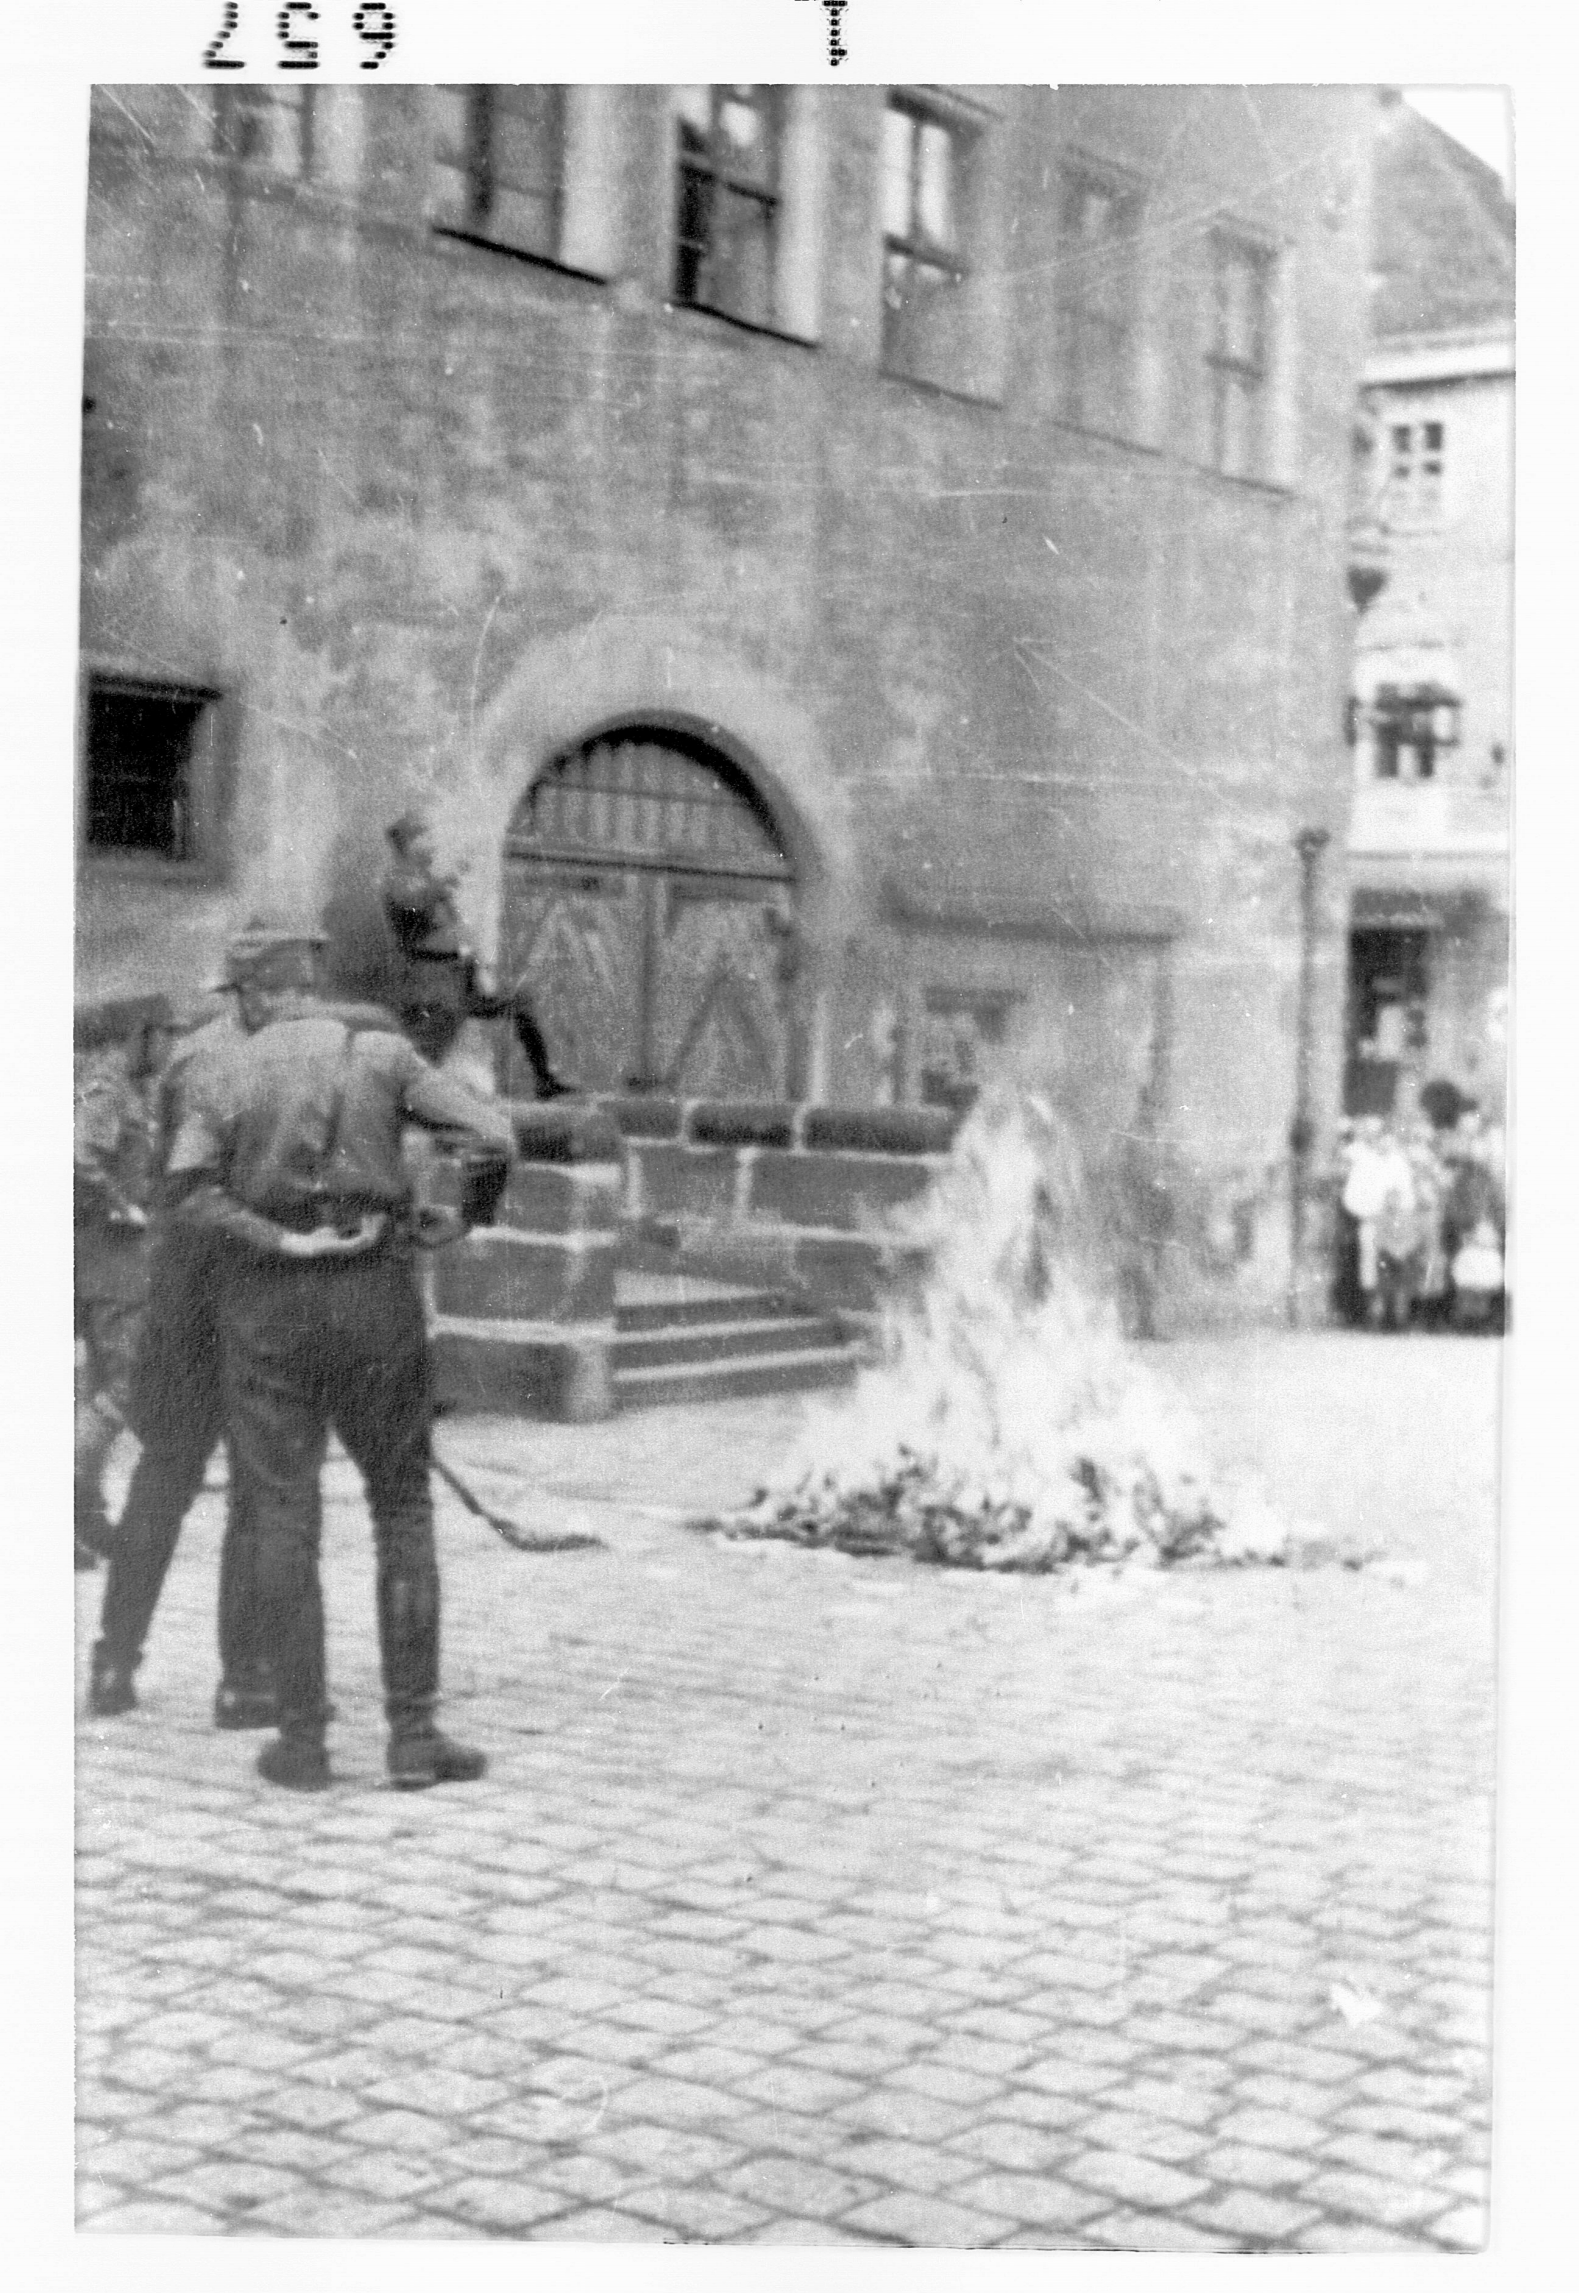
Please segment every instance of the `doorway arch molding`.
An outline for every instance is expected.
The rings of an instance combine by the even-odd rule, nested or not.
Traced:
[[[533,784],[569,750],[628,725],[668,726],[694,735],[727,757],[750,781],[774,819],[793,871],[803,940],[801,993],[813,1092],[821,1071],[827,1006],[844,944],[857,925],[861,901],[848,793],[833,772],[814,720],[785,687],[666,616],[608,616],[529,645],[478,721],[471,771],[450,815],[455,844],[474,858],[475,926],[484,947],[497,956],[504,884],[504,851],[512,820]]]

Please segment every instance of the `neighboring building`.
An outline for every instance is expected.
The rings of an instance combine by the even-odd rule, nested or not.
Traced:
[[[1504,1111],[1512,757],[1512,578],[1514,366],[1514,213],[1494,172],[1395,96],[1383,96],[1378,116],[1373,208],[1372,343],[1365,369],[1361,434],[1366,533],[1357,596],[1362,597],[1349,723],[1356,776],[1348,855],[1352,896],[1346,1110],[1414,1116],[1422,1087],[1446,1080],[1500,1121]]]
[[[1296,831],[1344,828],[1349,625],[1342,584],[1353,402],[1362,349],[1371,92],[1341,88],[275,88],[98,90],[92,110],[86,348],[79,994],[200,987],[238,910],[287,897],[326,912],[346,980],[358,976],[385,823],[413,799],[437,801],[484,948],[533,987],[562,1067],[586,1084],[746,1096],[959,1101],[997,1055],[1026,1056],[1104,1158],[1139,1131],[1173,1148],[1219,1249],[1276,1281],[1300,1035],[1318,1109],[1336,1107],[1341,1063],[1342,923],[1325,875],[1303,968]]]

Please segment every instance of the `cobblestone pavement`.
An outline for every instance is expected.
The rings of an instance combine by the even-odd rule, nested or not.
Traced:
[[[1496,1345],[1488,1341],[1322,1335],[1161,1348],[1206,1417],[1223,1463],[1258,1465],[1279,1505],[1388,1547],[1389,1568],[1013,1582],[693,1537],[682,1514],[746,1496],[798,1422],[794,1400],[669,1411],[595,1427],[448,1425],[443,1444],[494,1496],[535,1518],[596,1528],[605,1552],[520,1558],[441,1497],[449,1722],[492,1753],[485,1783],[406,1797],[382,1789],[369,1536],[350,1468],[331,1467],[326,1551],[338,1786],[316,1800],[270,1791],[251,1768],[259,1740],[211,1731],[218,1494],[188,1526],[130,1717],[81,1723],[78,1750],[79,2221],[83,2229],[1182,2250],[1468,2249],[1484,2237],[1488,2109]],[[83,1670],[102,1579],[79,1585]]]

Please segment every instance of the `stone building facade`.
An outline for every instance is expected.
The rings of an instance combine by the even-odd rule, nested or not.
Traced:
[[[1363,345],[1371,94],[1345,88],[102,88],[92,103],[85,384],[78,995],[200,990],[237,915],[281,901],[327,917],[342,978],[363,973],[384,826],[413,801],[434,809],[480,947],[533,990],[561,1066],[589,1085],[696,1095],[959,1104],[996,1060],[1014,1059],[1064,1106],[1099,1160],[1143,1137],[1193,1189],[1210,1248],[1277,1284],[1300,1041],[1316,1116],[1336,1109],[1342,1049],[1343,891],[1329,863],[1302,936],[1297,832],[1345,830],[1350,608],[1343,589],[1354,395]]]
[[[1349,721],[1355,776],[1348,859],[1352,895],[1345,1095],[1347,1111],[1413,1118],[1422,1087],[1449,1082],[1500,1124],[1505,1113],[1509,922],[1509,839],[1513,753],[1514,211],[1493,171],[1389,93],[1377,112],[1371,345],[1364,371],[1361,436],[1366,542]]]

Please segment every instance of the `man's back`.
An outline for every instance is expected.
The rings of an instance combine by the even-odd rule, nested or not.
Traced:
[[[184,1125],[175,1158],[184,1174],[199,1172],[218,1180],[234,1201],[290,1226],[327,1209],[391,1211],[410,1202],[410,1178],[401,1153],[402,1130],[411,1121],[463,1145],[487,1145],[508,1156],[514,1140],[508,1114],[429,1066],[405,1038],[383,1025],[358,1028],[325,1011],[277,1019],[239,1045],[216,1071],[205,1102]]]

